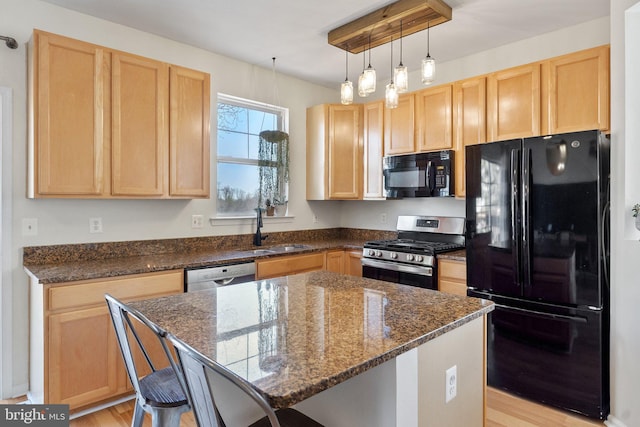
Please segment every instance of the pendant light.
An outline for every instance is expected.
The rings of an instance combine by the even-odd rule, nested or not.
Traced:
[[[363,90],[368,94],[374,93],[376,89],[376,73],[375,69],[371,65],[371,35],[369,35],[369,63],[368,67],[364,71],[363,86]]]
[[[341,103],[344,105],[348,105],[352,104],[353,100],[353,86],[352,82],[348,78],[348,49],[345,49],[345,80],[341,86]]]
[[[430,27],[428,22],[427,35],[427,55],[422,61],[421,69],[422,83],[426,85],[430,84],[434,81],[435,77],[435,65],[436,67],[435,60],[429,55],[429,35]]]
[[[393,72],[393,40],[391,37],[391,63],[390,61],[391,67],[391,79],[390,83],[386,85],[385,94],[385,107],[390,109],[397,108],[398,104],[398,93],[395,83],[394,85]]]
[[[363,66],[362,70],[363,70],[359,77],[358,82],[358,95],[361,97],[367,97],[368,93],[365,89],[365,73],[366,50],[363,50]]]
[[[398,66],[394,68],[393,78],[395,85],[397,93],[404,93],[408,91],[408,72],[407,67],[403,65],[402,58],[403,54],[402,45],[402,19],[400,22],[400,61]]]

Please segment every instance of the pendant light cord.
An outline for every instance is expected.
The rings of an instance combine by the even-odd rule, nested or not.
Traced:
[[[402,59],[403,55],[403,51],[402,34],[402,30],[403,26],[402,24],[402,20],[400,20],[400,61],[399,66],[403,67]]]
[[[390,41],[391,53],[390,69],[391,73],[391,84],[394,84],[394,80],[393,79],[394,75],[393,70],[393,40],[392,36]]]
[[[431,56],[430,55],[430,21],[428,21],[427,36],[427,40],[428,44],[427,49],[427,57]]]

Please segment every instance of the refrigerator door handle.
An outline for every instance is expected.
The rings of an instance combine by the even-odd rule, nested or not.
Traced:
[[[531,148],[523,148],[522,173],[522,198],[521,207],[522,211],[521,224],[522,255],[521,259],[523,275],[523,284],[526,288],[531,286],[531,266],[530,235],[529,231],[530,223],[530,196],[531,174],[530,166],[531,166]]]
[[[511,198],[510,202],[511,214],[511,243],[513,263],[515,267],[513,270],[513,279],[514,283],[520,283],[519,274],[521,268],[520,263],[520,242],[517,219],[520,215],[519,202],[518,203],[519,193],[520,158],[520,149],[513,149],[510,154],[511,186]]]
[[[510,306],[499,304],[495,304],[496,307],[507,311],[517,312],[522,313],[536,315],[544,317],[550,317],[556,319],[567,320],[582,323],[586,323],[589,321],[585,318],[580,316],[573,316],[557,314],[544,312],[522,308]]]

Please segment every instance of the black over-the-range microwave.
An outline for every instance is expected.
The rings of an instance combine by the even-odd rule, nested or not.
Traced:
[[[435,152],[419,153],[406,155],[386,156],[383,160],[383,166],[385,197],[391,199],[425,197],[441,197],[454,196],[455,191],[454,182],[454,151],[449,150]]]

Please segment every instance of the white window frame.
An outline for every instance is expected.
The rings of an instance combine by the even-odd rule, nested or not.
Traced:
[[[218,126],[217,119],[218,115],[217,110],[218,103],[233,105],[244,108],[262,111],[279,115],[281,123],[280,131],[289,132],[289,108],[238,97],[221,93],[218,93],[216,104],[216,181],[218,166],[221,163],[230,163],[252,165],[258,166],[258,159],[240,159],[235,157],[223,156],[218,156],[217,142]],[[226,219],[253,218],[253,215],[223,215],[218,212],[217,205],[218,196],[217,191],[217,184],[216,187],[216,219]]]

